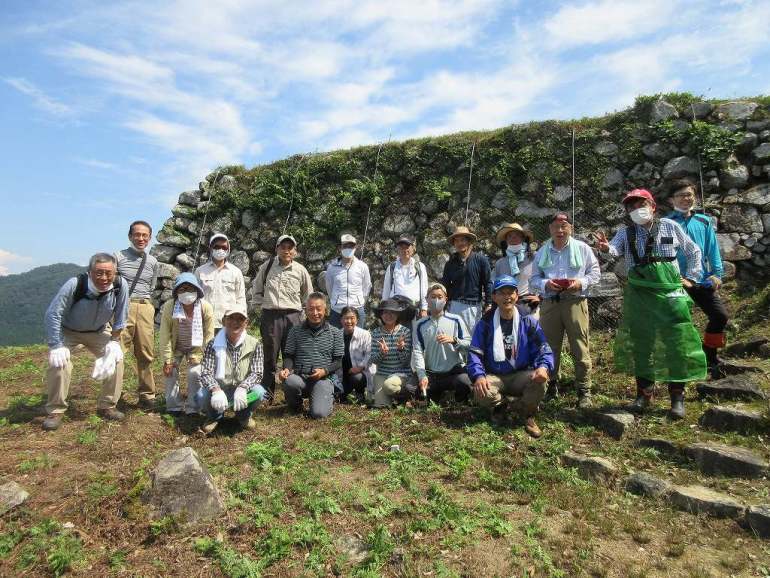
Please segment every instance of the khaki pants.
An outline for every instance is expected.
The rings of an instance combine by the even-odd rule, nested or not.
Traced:
[[[129,351],[133,353],[137,361],[138,387],[138,395],[140,399],[150,400],[155,398],[155,384],[151,366],[154,356],[154,324],[155,308],[148,299],[144,302],[132,301],[129,305],[127,323],[121,334],[122,345],[125,351]]]
[[[49,365],[46,376],[48,399],[46,406],[47,413],[51,414],[64,413],[68,406],[67,401],[72,371],[72,362],[70,361],[62,368],[55,368]],[[84,345],[96,358],[104,355],[105,347],[111,338],[111,332],[108,328],[101,332],[79,333],[62,328],[64,346],[72,350],[79,345]],[[117,363],[116,370],[112,377],[102,382],[102,388],[97,403],[97,409],[109,409],[115,407],[121,395],[123,375],[123,360]]]
[[[191,362],[188,354],[175,352],[174,359],[175,365],[170,376],[164,377],[166,408],[167,411],[181,411],[183,407],[179,386],[179,369],[183,361],[187,361],[187,394],[184,406],[185,413],[189,415],[197,414],[200,410],[196,399],[196,395],[200,386],[201,364]]]
[[[540,306],[540,324],[548,342],[554,353],[554,371],[551,378],[555,380],[558,376],[563,339],[566,333],[575,369],[575,386],[578,392],[590,392],[591,386],[590,372],[592,367],[589,346],[589,315],[587,299],[563,299],[556,301],[549,299],[544,299]]]
[[[488,393],[484,396],[474,395],[477,401],[481,407],[492,409],[506,402],[506,397],[518,398],[510,401],[509,408],[511,412],[517,414],[521,417],[526,418],[536,415],[540,403],[545,395],[546,383],[536,383],[531,380],[535,370],[524,370],[502,375],[487,375]]]

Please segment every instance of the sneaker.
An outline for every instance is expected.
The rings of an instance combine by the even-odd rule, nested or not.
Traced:
[[[533,416],[526,419],[524,429],[527,434],[536,439],[542,436],[542,432],[541,430],[535,421]]]
[[[209,435],[218,427],[219,422],[215,420],[209,420],[200,426],[200,429],[204,434]]]
[[[63,418],[63,414],[59,413],[47,415],[42,424],[42,429],[46,431],[53,431],[57,430],[60,426],[62,422]]]
[[[122,412],[114,408],[109,408],[107,409],[101,409],[97,411],[97,415],[107,420],[114,421],[121,421],[125,419],[125,414]]]
[[[592,398],[590,392],[585,392],[583,393],[578,393],[578,398],[577,405],[578,409],[589,409],[593,407]]]

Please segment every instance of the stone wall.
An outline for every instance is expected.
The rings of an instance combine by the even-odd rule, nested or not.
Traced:
[[[181,193],[151,252],[163,263],[155,296],[159,303],[170,297],[171,281],[181,271],[190,270],[207,258],[205,244],[212,232],[225,232],[232,240],[231,262],[242,270],[250,285],[257,268],[270,254],[287,218],[289,204],[293,209],[287,231],[300,238],[299,257],[316,279],[335,253],[339,232],[350,231],[362,240],[367,211],[372,210],[364,258],[369,265],[378,297],[385,268],[394,256],[393,242],[402,232],[416,236],[419,254],[432,278],[439,278],[450,249],[445,238],[464,221],[471,143],[477,143],[468,222],[481,237],[479,246],[496,260],[500,252],[493,242],[493,233],[502,222],[515,221],[531,226],[540,240],[546,237],[545,218],[557,209],[572,209],[571,134],[576,134],[576,235],[600,228],[610,232],[618,228],[622,214],[618,202],[624,192],[635,187],[650,188],[664,206],[670,180],[687,175],[703,178],[706,211],[714,218],[728,274],[750,283],[764,283],[770,261],[770,103],[766,101],[705,102],[682,94],[668,98],[640,98],[634,108],[601,118],[561,123],[534,123],[482,133],[469,133],[326,153],[293,158],[249,170],[229,166],[207,176],[197,190]],[[620,284],[615,274],[623,270],[617,263],[603,263],[604,274],[594,305],[603,307],[608,324],[617,315]]]

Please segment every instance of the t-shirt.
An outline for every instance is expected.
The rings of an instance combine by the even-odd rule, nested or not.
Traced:
[[[503,334],[503,342],[506,359],[511,359],[514,353],[514,344],[515,340],[513,334],[513,319],[503,319],[501,316],[500,323],[501,330]]]
[[[352,367],[352,363],[350,353],[350,343],[353,335],[343,332],[345,351],[342,361],[343,375],[347,375],[349,371]]]

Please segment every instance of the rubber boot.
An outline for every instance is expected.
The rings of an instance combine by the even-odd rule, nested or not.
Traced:
[[[549,382],[544,398],[544,402],[548,402],[559,398],[559,392],[558,385],[557,381],[554,380]]]
[[[678,420],[683,419],[685,415],[684,397],[684,388],[682,384],[676,383],[670,383],[668,387],[671,401],[671,406],[670,415],[671,419]]]
[[[718,356],[718,350],[714,347],[708,346],[704,344],[702,348],[705,354],[707,363],[707,370],[711,378],[715,380],[723,378],[725,376],[720,367],[721,361]]]
[[[636,400],[627,406],[628,411],[636,413],[641,413],[648,409],[651,404],[654,391],[654,383],[644,378],[638,377],[636,378],[637,390]]]

